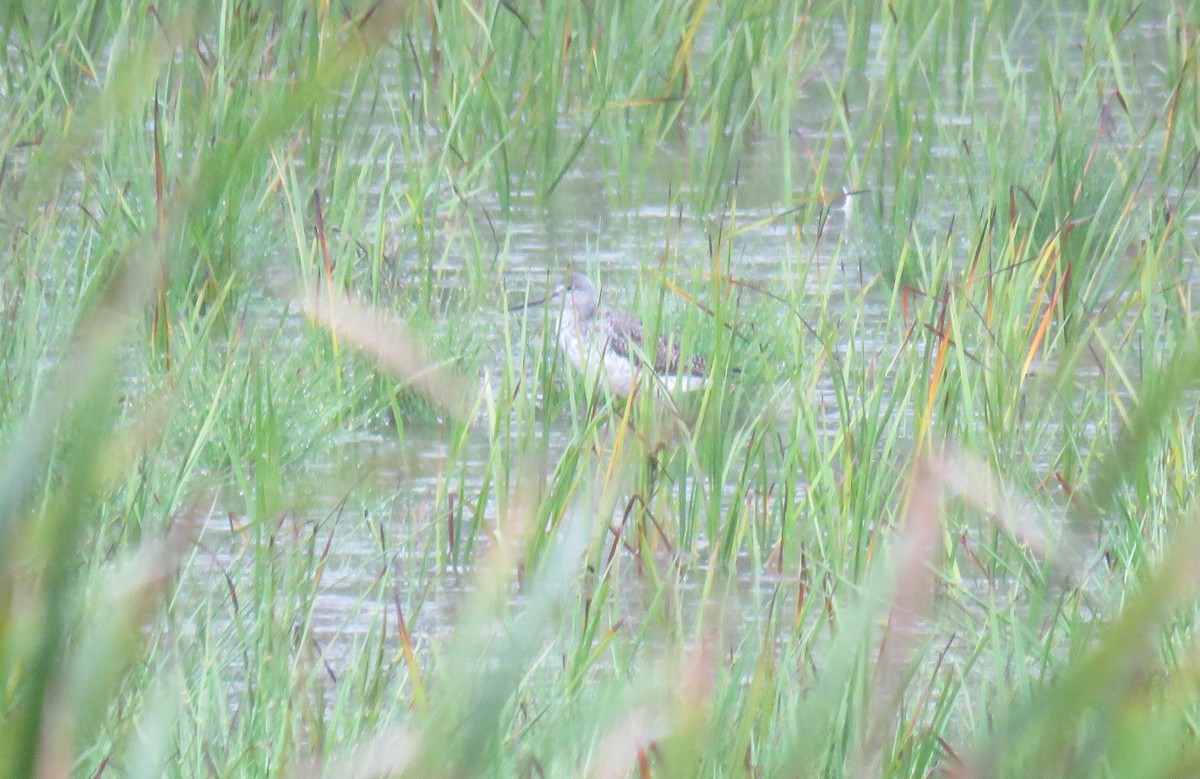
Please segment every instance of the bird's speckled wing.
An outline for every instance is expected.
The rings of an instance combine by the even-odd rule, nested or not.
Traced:
[[[603,308],[598,313],[599,324],[605,334],[607,348],[623,359],[632,359],[630,343],[635,347],[634,351],[642,351],[644,340],[642,323],[635,318],[626,314]]]
[[[639,360],[644,352],[644,329],[642,323],[632,316],[604,308],[599,314],[602,325],[609,333],[607,347],[620,357],[631,360],[630,349],[631,342],[640,354],[636,356]],[[662,375],[680,373],[680,350],[678,344],[671,342],[664,336],[660,336],[654,362],[654,371]],[[693,355],[684,367],[682,373],[699,376],[707,373],[707,363],[700,355]]]

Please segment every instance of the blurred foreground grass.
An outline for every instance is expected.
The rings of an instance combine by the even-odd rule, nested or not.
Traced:
[[[1200,535],[1193,517],[1200,345],[1193,325],[1200,134],[1200,15],[1186,4],[1073,4],[643,3],[201,4],[9,3],[0,5],[5,60],[0,80],[0,356],[0,773],[9,775],[1184,776],[1196,774],[1195,581]],[[641,262],[605,266],[606,294],[710,356],[715,384],[676,418],[644,396],[628,409],[565,373],[538,313],[502,313],[524,291],[512,246],[538,209],[575,211],[602,201],[609,213],[661,212],[662,238]],[[762,245],[782,248],[749,271],[746,256]]]

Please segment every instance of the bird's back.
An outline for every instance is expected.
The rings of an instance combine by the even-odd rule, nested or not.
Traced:
[[[603,308],[599,317],[610,334],[608,348],[616,351],[619,356],[631,360],[644,361],[648,355],[645,348],[644,327],[640,320],[630,315]],[[664,334],[660,334],[654,356],[654,369],[657,374],[690,375],[704,375],[707,371],[707,362],[699,355],[693,355],[681,366],[681,351],[678,343]]]

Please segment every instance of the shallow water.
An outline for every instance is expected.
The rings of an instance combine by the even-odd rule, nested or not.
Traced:
[[[330,541],[313,616],[313,635],[333,668],[394,610],[401,607],[418,644],[450,635],[463,594],[470,592],[470,569],[446,564],[450,515],[455,515],[461,534],[468,508],[482,493],[491,455],[486,435],[472,436],[464,453],[456,456],[453,474],[468,473],[466,481],[453,484],[445,429],[406,429],[402,440],[376,430],[340,445],[328,483],[349,486],[319,499],[311,517],[294,519],[301,525],[318,524],[321,543]],[[668,242],[671,248],[665,274],[690,290],[703,289],[715,223],[670,204],[684,182],[698,137],[684,133],[668,135],[640,184],[638,203],[623,206],[608,191],[619,172],[601,167],[596,154],[583,154],[545,205],[531,192],[515,192],[509,211],[501,215],[495,201],[484,195],[471,206],[490,215],[498,228],[499,286],[518,298],[528,289],[537,294],[571,267],[588,268],[605,289],[609,303],[630,303],[645,287],[657,285],[656,273]],[[862,239],[872,230],[867,199],[890,197],[854,175],[845,144],[836,144],[827,166],[826,191],[868,190],[848,208],[834,207],[820,229],[781,215],[794,205],[781,189],[781,165],[790,164],[792,180],[806,182],[811,174],[807,150],[824,138],[832,105],[824,81],[816,78],[797,89],[787,161],[775,143],[753,136],[737,149],[737,224],[758,226],[739,237],[726,272],[754,286],[824,289],[828,305],[855,299],[870,274],[870,247]],[[739,576],[721,598],[727,631],[736,634],[757,624],[771,598],[795,599],[798,584],[743,555],[739,559]],[[903,340],[892,324],[885,293],[864,298],[861,309],[829,312],[851,323],[845,330],[862,353],[883,355]],[[207,565],[225,572],[236,567],[241,550],[225,516],[218,511],[205,529]],[[942,210],[924,214],[922,228],[934,236],[950,228],[964,203],[950,195],[970,182],[946,180],[930,185],[925,199]],[[702,560],[690,560],[675,581],[691,620],[706,606],[702,585],[709,572]],[[816,405],[825,435],[837,436],[841,424],[832,384],[825,377],[806,400]],[[540,457],[552,467],[574,436],[571,420],[559,416],[550,427]],[[636,575],[611,610],[633,621],[647,600],[647,580]],[[875,80],[884,77],[882,63],[870,63],[845,101],[851,114],[863,111]],[[1152,60],[1162,29],[1146,24],[1132,38],[1146,49],[1138,55]],[[749,290],[739,303],[745,311],[781,315],[771,302]],[[821,66],[834,74],[845,57],[836,33]],[[497,288],[492,308],[477,312],[473,326],[485,327],[507,304]],[[495,528],[499,512],[494,486],[484,498],[485,527]],[[503,365],[505,344],[497,332],[488,342],[495,372]],[[1003,92],[999,84],[992,95],[976,87],[976,104],[1000,106]],[[963,151],[954,145],[933,145],[932,157],[954,159]],[[721,486],[725,503],[744,499],[735,482]],[[421,262],[416,257],[398,258],[397,276]],[[1037,36],[1028,36],[1027,64],[1036,60]],[[451,288],[461,268],[446,266],[444,283]],[[969,120],[945,115],[938,123],[949,128]],[[1200,235],[1200,218],[1191,215],[1188,223],[1192,236]],[[657,563],[667,571],[677,563],[666,553]],[[780,415],[787,416],[794,397],[785,393]],[[971,235],[960,229],[954,237],[966,248]],[[1015,69],[1022,77],[1033,77],[1032,63]],[[485,532],[474,542],[485,550],[492,540]],[[1165,94],[1140,97],[1148,103],[1165,102]],[[346,514],[341,522],[327,520],[339,511]],[[1081,372],[1096,370],[1083,360]],[[1020,59],[1020,45],[1009,54]],[[380,542],[381,527],[390,541]],[[532,342],[515,348],[534,350]]]

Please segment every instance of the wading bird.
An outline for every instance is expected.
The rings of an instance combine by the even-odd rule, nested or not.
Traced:
[[[707,384],[708,363],[696,354],[684,362],[677,340],[661,334],[653,354],[646,349],[643,322],[630,314],[600,305],[599,293],[589,278],[581,272],[574,272],[546,298],[516,305],[513,309],[525,308],[532,305],[557,303],[561,305],[557,326],[557,343],[574,367],[590,380],[598,379],[611,393],[627,398],[633,393],[644,370],[649,369],[655,387],[669,393],[681,393],[702,390]]]

